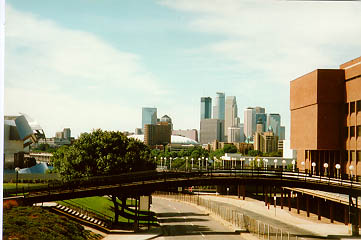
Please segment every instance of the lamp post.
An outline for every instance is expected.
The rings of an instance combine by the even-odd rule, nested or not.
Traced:
[[[316,165],[316,163],[314,162],[311,163],[312,169],[312,174],[316,175],[315,169]]]
[[[154,160],[157,165],[158,166],[156,157],[154,157]]]
[[[193,166],[194,158],[191,158],[192,169],[193,171]]]
[[[204,165],[204,157],[203,155],[201,165],[203,171]]]
[[[166,157],[162,158],[164,159],[163,167],[166,168],[167,167],[166,162],[167,158]]]
[[[301,164],[304,171],[305,171],[305,162],[303,161],[302,160]]]
[[[323,165],[325,169],[325,175],[327,178],[328,172],[327,174],[328,163],[324,163],[324,165]]]
[[[351,182],[353,178],[353,173],[352,173],[354,169],[354,166],[352,165],[349,166],[350,174],[350,178]]]
[[[164,157],[160,157],[161,163],[161,169],[163,169],[163,164],[162,166],[163,158]]]
[[[186,156],[186,172],[188,169],[188,156]]]
[[[283,170],[285,169],[286,161],[287,160],[282,160]]]
[[[265,169],[267,170],[268,163],[268,159],[264,159],[265,165]]]
[[[260,165],[260,159],[258,157],[257,162],[257,166],[259,169]]]
[[[199,169],[200,171],[200,166],[201,158],[198,158],[199,164]]]
[[[277,164],[278,160],[276,159],[274,159],[274,168],[276,169],[277,168]]]
[[[16,195],[17,197],[18,189],[18,173],[20,169],[21,168],[17,167],[15,168],[16,174]]]
[[[171,156],[170,159],[170,169],[171,171],[172,158]]]
[[[293,173],[295,171],[295,167],[296,161],[294,160],[292,160],[293,169]]]
[[[206,172],[208,169],[208,158],[207,156],[205,164],[206,166]]]
[[[341,168],[340,164],[336,164],[335,166],[336,168],[336,172],[337,170],[336,174],[336,178],[340,178],[340,174],[339,171],[340,173],[340,168]]]

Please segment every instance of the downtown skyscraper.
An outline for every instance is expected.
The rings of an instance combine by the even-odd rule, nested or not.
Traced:
[[[212,98],[208,97],[202,97],[201,100],[201,117],[200,115],[201,120],[204,119],[210,119],[212,116]]]
[[[227,136],[226,138],[228,142],[238,142],[239,140],[239,134],[241,133],[236,134],[232,134],[232,131],[240,131],[239,126],[238,109],[237,105],[236,98],[235,96],[228,96],[226,97],[225,110],[225,131],[224,131]],[[229,135],[231,138],[228,138]],[[237,136],[235,137],[231,137],[232,136]]]
[[[144,129],[145,124],[156,124],[157,122],[157,108],[143,107],[142,110],[142,128]]]
[[[217,94],[215,102],[215,106],[213,108],[213,119],[216,119],[225,120],[225,93],[221,92],[217,92],[216,94]]]

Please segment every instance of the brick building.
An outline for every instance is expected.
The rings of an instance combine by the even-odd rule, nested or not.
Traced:
[[[315,173],[323,175],[327,172],[323,164],[328,163],[328,168],[327,173],[334,177],[336,172],[335,164],[341,164],[340,172],[343,174],[352,174],[360,177],[361,173],[361,56],[341,65],[339,69],[317,69],[290,82],[291,137],[291,148],[297,150],[297,166],[302,170],[304,169],[310,171],[312,162],[316,162]]]

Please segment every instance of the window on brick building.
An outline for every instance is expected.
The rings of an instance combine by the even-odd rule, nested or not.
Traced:
[[[358,100],[356,103],[356,108],[357,110],[355,111],[360,112],[361,110],[361,100]]]
[[[356,135],[357,137],[361,137],[361,125],[358,125],[356,128]]]
[[[350,105],[350,112],[351,114],[355,112],[355,102],[351,102]]]
[[[355,137],[355,126],[351,126],[350,129],[350,137]]]
[[[357,159],[355,160],[360,161],[361,161],[361,152],[359,149],[356,153],[357,157],[356,155]]]

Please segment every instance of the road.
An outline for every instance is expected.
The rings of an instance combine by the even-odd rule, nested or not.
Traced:
[[[160,223],[162,226],[163,234],[164,235],[156,239],[167,239],[165,240],[174,239],[198,239],[202,240],[207,239],[219,239],[223,238],[230,239],[241,239],[240,234],[235,232],[228,227],[223,225],[196,207],[192,205],[181,202],[155,197],[153,199],[151,210],[155,212]]]

